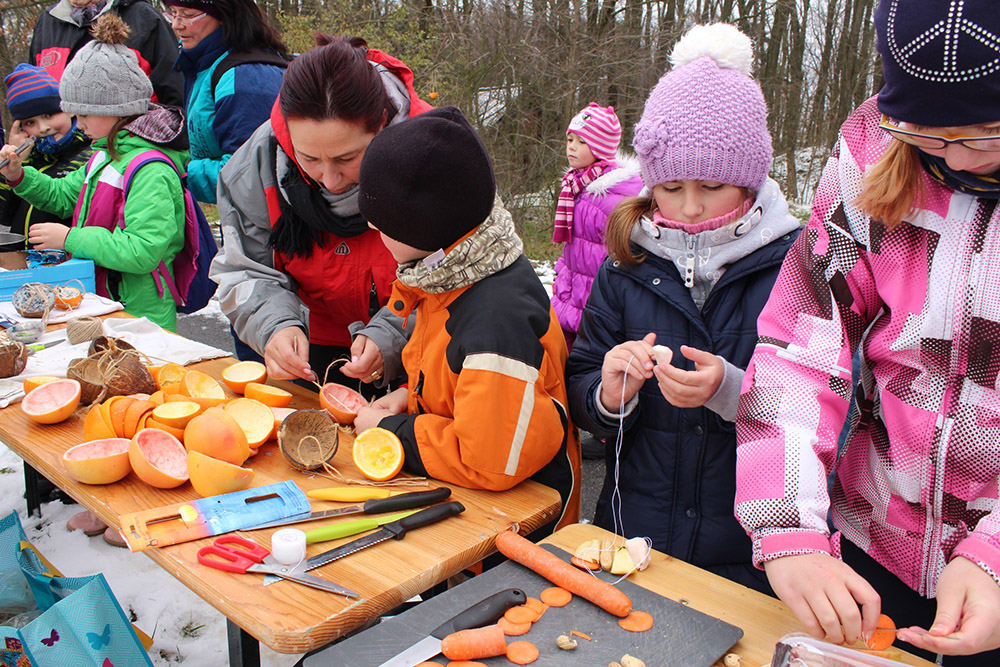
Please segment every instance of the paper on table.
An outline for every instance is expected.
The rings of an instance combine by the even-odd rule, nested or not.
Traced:
[[[62,323],[76,317],[87,316],[99,316],[124,309],[122,304],[116,301],[89,292],[84,294],[84,297],[79,306],[71,310],[65,310],[54,308],[50,310],[48,323]],[[19,315],[9,300],[0,304],[0,314],[18,322],[25,321],[37,321],[38,318],[25,318]]]
[[[163,329],[146,318],[111,318],[103,321],[105,335],[122,338],[147,356],[156,364],[169,361],[183,365],[230,355],[226,351],[178,336]],[[20,375],[0,381],[0,408],[19,401],[23,396],[23,381],[25,377],[42,375],[65,376],[70,361],[87,356],[89,341],[73,345],[65,342],[40,350],[29,356],[25,369]],[[65,338],[65,330],[44,333],[38,343],[48,343]]]

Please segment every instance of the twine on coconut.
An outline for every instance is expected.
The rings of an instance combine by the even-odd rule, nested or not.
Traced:
[[[42,283],[26,283],[17,289],[18,293],[23,290],[27,295],[28,301],[36,297],[40,299],[43,305],[43,309],[40,315],[36,315],[37,311],[23,312],[15,306],[15,310],[23,317],[33,318],[40,317],[43,330],[47,325],[50,311],[55,302],[55,296],[52,286]]]
[[[91,341],[104,333],[101,319],[93,316],[78,316],[69,320],[66,325],[66,333],[68,341],[72,344],[77,344]]]
[[[110,381],[115,377],[119,366],[128,358],[132,358],[144,365],[148,364],[148,358],[143,353],[136,349],[118,349],[113,346],[86,358],[96,360],[98,373],[101,379],[101,389],[94,403],[102,403],[107,397]]]

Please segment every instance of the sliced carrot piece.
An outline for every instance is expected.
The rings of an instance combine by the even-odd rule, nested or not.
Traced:
[[[506,610],[503,617],[512,623],[518,624],[535,622],[539,617],[538,613],[526,605],[519,605]]]
[[[487,667],[484,663],[476,661],[452,661],[448,663],[447,667]],[[438,664],[436,663],[426,663],[429,664]]]
[[[539,650],[534,644],[525,640],[514,642],[508,645],[506,655],[507,659],[512,662],[519,665],[525,665],[533,662],[539,658]]]
[[[631,632],[643,632],[652,628],[654,623],[653,618],[650,614],[646,612],[633,610],[626,617],[619,620],[618,624],[624,629]]]
[[[866,641],[866,645],[870,649],[878,651],[883,651],[889,648],[893,643],[895,639],[895,632],[896,626],[893,620],[885,614],[880,614],[878,621],[877,628]]]
[[[572,636],[577,636],[589,641],[593,640],[591,636],[585,633],[574,630],[569,633],[571,637]]]
[[[440,663],[428,661],[429,662],[424,662],[420,663],[415,667],[446,667]]]
[[[570,561],[574,566],[582,569],[592,571],[597,571],[601,569],[600,563],[596,561],[581,559],[575,556],[573,556]]]
[[[560,587],[551,587],[542,591],[540,595],[541,600],[549,606],[560,607],[568,605],[572,599],[572,593]]]
[[[543,614],[548,607],[547,605],[537,598],[533,597],[527,597],[525,605],[536,611],[539,615]]]
[[[532,625],[530,622],[524,623],[514,623],[502,616],[497,623],[503,630],[505,635],[510,636],[518,636],[523,635],[530,631]]]
[[[507,647],[505,634],[498,624],[478,628],[463,630],[448,635],[441,642],[441,653],[450,660],[469,660],[504,655]]]

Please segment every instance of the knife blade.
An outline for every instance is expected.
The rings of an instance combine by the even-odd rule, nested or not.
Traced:
[[[266,576],[277,576],[281,579],[285,579],[318,589],[352,598],[360,598],[360,593],[334,583],[326,579],[305,572],[291,573],[292,566],[285,566],[274,560],[272,556],[268,556],[261,565],[250,566],[247,571],[258,572],[264,572]],[[284,572],[281,570],[289,570]]]
[[[488,625],[501,617],[508,608],[526,603],[526,595],[522,590],[513,588],[498,592],[466,609],[434,630],[426,637],[415,643],[389,660],[383,663],[378,667],[413,667],[429,659],[441,652],[441,641],[450,634],[458,631]]]
[[[385,498],[371,499],[367,500],[361,505],[355,505],[347,507],[313,512],[307,516],[295,517],[257,525],[247,530],[253,530],[281,526],[358,513],[375,514],[398,511],[431,504],[448,498],[451,494],[451,489],[447,487],[441,487],[435,489],[401,494]]]
[[[333,561],[389,539],[402,539],[407,531],[428,525],[463,512],[465,508],[460,502],[454,501],[432,506],[396,521],[386,524],[379,530],[365,536],[312,557],[292,568],[292,574],[306,572],[329,563]],[[264,585],[269,585],[278,581],[277,577],[265,576]],[[268,571],[266,566],[260,565],[256,571]]]

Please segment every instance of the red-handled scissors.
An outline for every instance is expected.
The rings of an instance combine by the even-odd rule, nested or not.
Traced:
[[[306,573],[292,573],[292,566],[285,566],[276,562],[266,548],[250,540],[237,535],[225,535],[218,538],[210,545],[201,548],[197,553],[198,563],[220,570],[243,574],[250,572],[271,574],[309,586],[351,597],[360,597],[358,593],[317,576]]]
[[[211,545],[203,547],[197,552],[198,563],[214,568],[230,572],[245,574],[253,565],[263,563],[271,552],[264,547],[252,541],[237,535],[225,535],[216,539]]]

